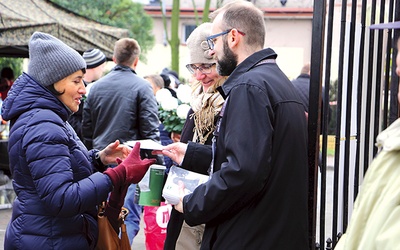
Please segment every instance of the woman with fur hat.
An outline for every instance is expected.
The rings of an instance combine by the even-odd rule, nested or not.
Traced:
[[[191,102],[191,109],[189,112],[181,134],[181,142],[186,142],[191,141],[211,145],[212,134],[215,128],[217,117],[222,107],[224,100],[217,90],[217,87],[221,86],[226,78],[219,75],[216,68],[216,61],[209,54],[209,47],[205,39],[211,34],[211,23],[203,23],[193,31],[187,40],[187,45],[190,57],[189,62],[186,66],[189,71],[195,80]],[[184,221],[183,214],[172,208],[170,220],[167,227],[167,234],[164,246],[164,249],[180,249],[185,250],[200,249],[201,242],[204,230],[204,225],[192,227],[188,226]],[[206,169],[198,169],[194,166],[189,170],[203,174],[208,174]]]
[[[17,197],[13,204],[13,213],[5,234],[4,249],[94,249],[98,238],[97,215],[97,205],[106,200],[111,190],[107,211],[110,220],[115,223],[121,208],[127,188],[130,184],[139,182],[153,161],[147,159],[141,160],[139,156],[139,143],[132,150],[116,141],[102,150],[87,150],[67,121],[71,114],[78,111],[82,96],[86,93],[83,78],[87,66],[81,55],[58,39],[46,33],[36,32],[31,36],[29,43],[29,53],[30,59],[27,73],[23,73],[15,82],[2,106],[3,118],[11,121],[11,127],[8,147],[13,184]],[[106,165],[116,163],[118,158],[124,159],[118,166],[104,170]]]

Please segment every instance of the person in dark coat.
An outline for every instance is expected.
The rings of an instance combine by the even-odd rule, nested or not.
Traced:
[[[86,92],[83,80],[86,64],[81,55],[58,39],[46,33],[36,32],[31,37],[29,43],[29,59],[28,72],[21,75],[12,86],[2,107],[3,118],[11,123],[8,148],[14,190],[17,196],[13,204],[12,218],[5,232],[4,249],[95,249],[98,237],[97,214],[97,205],[106,200],[111,191],[106,213],[114,228],[128,187],[132,183],[138,183],[142,178],[149,167],[154,161],[148,159],[140,160],[138,143],[133,150],[116,141],[108,145],[102,150],[87,150],[67,120],[70,115],[78,110],[81,98]],[[105,165],[117,163],[117,157],[123,160],[117,167],[105,169]]]
[[[296,79],[292,80],[292,83],[298,92],[299,95],[304,107],[306,112],[308,113],[309,111],[309,103],[310,81],[310,65],[311,64],[307,63],[302,67],[300,74]],[[326,88],[322,87],[322,107],[323,107],[325,100],[325,89]],[[331,109],[329,106],[328,111],[328,122],[330,121],[331,113]],[[323,117],[323,108],[321,108],[322,114],[321,112],[321,117]],[[321,126],[321,133],[323,131]]]
[[[203,167],[210,167],[210,177],[209,181],[197,187],[193,193],[183,196],[180,201],[174,208],[182,213],[187,224],[191,226],[206,223],[201,249],[228,249],[232,250],[253,249],[309,249],[308,236],[308,174],[307,151],[307,124],[303,106],[294,87],[275,62],[277,55],[271,48],[264,49],[265,27],[263,12],[247,1],[234,1],[213,12],[213,22],[212,35],[207,38],[212,53],[217,60],[217,68],[220,75],[230,76],[219,89],[225,100],[214,134],[212,147],[192,142],[185,144],[178,142],[165,147],[161,152],[180,164],[184,169],[190,166]]]
[[[298,92],[301,100],[305,108],[305,111],[308,112],[309,108],[309,100],[310,80],[310,64],[308,63],[302,67],[300,75],[296,78],[297,79],[292,80],[292,83]]]
[[[296,78],[297,79],[292,80],[292,83],[296,89],[303,104],[307,117],[308,117],[309,107],[309,103],[310,81],[310,65],[311,64],[307,63],[302,67],[300,75]],[[324,94],[325,90],[323,86],[322,90],[321,116],[321,120],[324,115],[324,111],[323,106],[325,101]],[[331,109],[329,106],[328,111],[328,123],[329,123],[331,116]],[[322,134],[323,133],[324,129],[323,125],[325,124],[321,121],[320,134]],[[319,164],[321,167],[322,159],[322,152],[320,152],[319,155]]]

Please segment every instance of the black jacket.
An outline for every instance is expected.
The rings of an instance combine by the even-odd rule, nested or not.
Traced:
[[[237,67],[220,89],[221,94],[227,99],[217,140],[214,172],[210,181],[200,186],[191,194],[184,197],[184,219],[191,226],[205,223],[206,226],[201,249],[308,249],[308,213],[307,206],[308,192],[307,141],[307,129],[304,109],[294,88],[289,80],[274,62],[263,62],[264,59],[273,59],[277,57],[272,49],[265,49],[250,56]],[[207,167],[211,162],[211,150],[210,146],[189,143],[182,166],[194,165]]]

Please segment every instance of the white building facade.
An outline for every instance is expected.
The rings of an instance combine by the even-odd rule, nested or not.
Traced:
[[[313,4],[313,0],[287,0],[284,5],[285,0],[256,0],[252,2],[265,12],[266,34],[265,47],[269,47],[275,50],[278,55],[277,62],[285,74],[291,79],[296,78],[300,73],[302,66],[310,61],[311,53],[311,47]],[[153,19],[154,24],[153,33],[155,37],[155,47],[146,54],[147,62],[141,62],[138,66],[137,71],[139,75],[158,74],[166,67],[171,68],[171,50],[166,39],[162,17],[162,9],[159,0],[153,0],[145,2],[145,10]],[[185,79],[189,79],[190,75],[185,66],[188,60],[188,52],[185,42],[190,33],[196,26],[196,21],[195,8],[198,16],[198,22],[201,23],[204,5],[204,0],[196,0],[194,6],[192,0],[180,0],[180,11],[179,34],[181,44],[180,47],[180,78]],[[170,22],[172,6],[172,0],[163,1],[165,5],[168,33],[170,30]],[[217,8],[217,0],[211,0],[210,13]],[[223,0],[223,4],[233,1],[231,0]]]

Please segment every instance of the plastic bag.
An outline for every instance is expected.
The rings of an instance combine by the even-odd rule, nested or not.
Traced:
[[[166,204],[162,201],[161,206],[144,206],[144,214],[143,216],[145,225],[144,229],[146,250],[162,250],[164,246],[164,242],[166,237],[166,231],[169,220],[172,207],[170,204]]]

